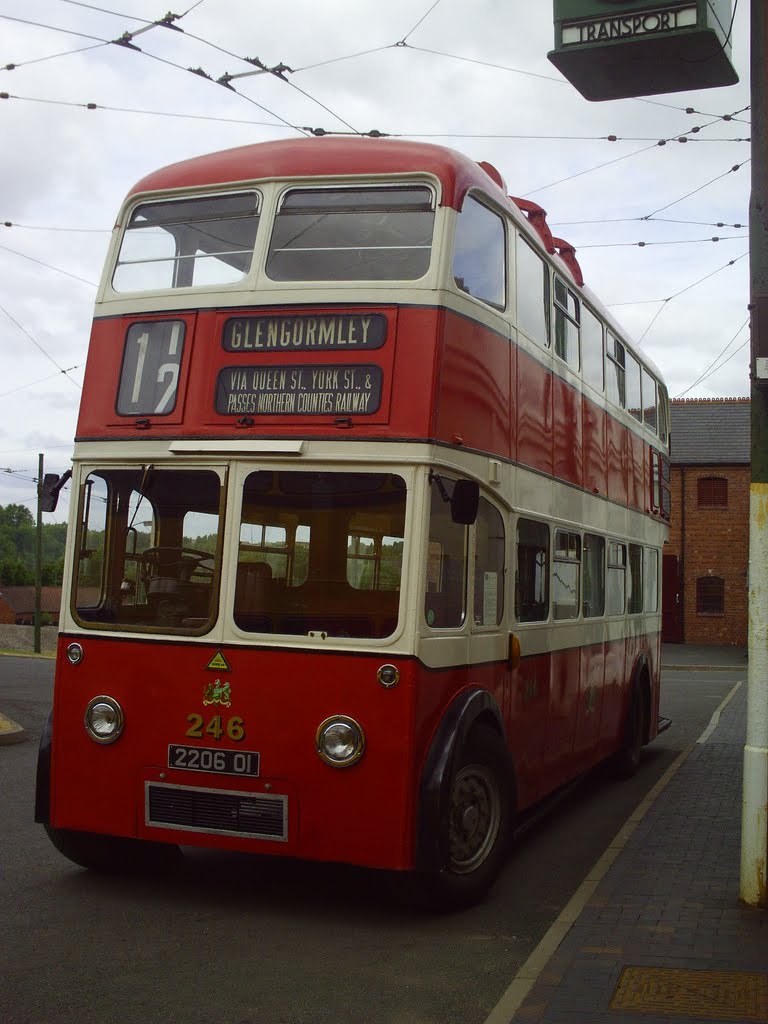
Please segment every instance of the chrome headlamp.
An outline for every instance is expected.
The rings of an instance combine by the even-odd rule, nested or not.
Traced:
[[[316,750],[321,759],[328,764],[335,767],[349,767],[361,759],[365,748],[365,736],[362,728],[354,719],[340,715],[335,715],[322,722],[316,733]]]
[[[107,695],[100,695],[92,699],[87,706],[84,717],[85,728],[91,739],[100,744],[111,744],[119,738],[123,730],[124,718],[122,709],[117,701]]]

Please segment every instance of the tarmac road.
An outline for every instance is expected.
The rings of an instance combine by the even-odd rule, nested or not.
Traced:
[[[0,918],[0,1018],[4,1024],[166,1024],[327,1024],[482,1024],[519,968],[628,816],[675,758],[703,729],[740,674],[730,671],[665,671],[662,711],[676,723],[648,749],[637,778],[620,785],[598,777],[586,781],[551,815],[518,843],[491,897],[481,906],[457,915],[428,917],[393,904],[379,874],[350,869],[189,850],[183,870],[167,882],[92,876],[63,860],[32,819],[36,743],[50,702],[53,662],[2,656],[0,660],[0,709],[28,730],[30,741],[0,748],[0,859],[3,881],[3,912]]]

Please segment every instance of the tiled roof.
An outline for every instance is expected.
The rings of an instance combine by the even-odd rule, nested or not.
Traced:
[[[27,614],[34,611],[35,603],[35,588],[31,586],[12,586],[6,587],[0,586],[0,595],[11,608],[18,614]],[[44,586],[41,590],[41,611],[48,613],[58,613],[60,609],[62,591],[62,587]]]
[[[670,460],[673,465],[706,464],[750,464],[750,400],[746,398],[712,399],[672,400],[671,405],[671,437]]]

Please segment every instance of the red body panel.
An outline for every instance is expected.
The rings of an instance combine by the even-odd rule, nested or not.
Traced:
[[[637,658],[644,654],[651,668],[653,714],[658,710],[658,636],[637,638],[626,646],[623,641],[607,645],[604,685],[600,646],[525,658],[514,672],[503,663],[429,671],[413,659],[399,660],[400,682],[393,690],[380,687],[375,675],[382,658],[249,647],[223,648],[231,672],[214,673],[206,667],[220,648],[207,645],[78,636],[86,654],[78,666],[69,665],[64,652],[72,637],[60,637],[55,689],[51,778],[51,823],[54,827],[390,869],[412,868],[418,795],[423,763],[436,729],[452,699],[470,686],[489,691],[502,710],[515,771],[520,811],[617,749],[629,692],[623,682]],[[144,823],[145,782],[257,794],[268,792],[288,796],[288,842],[158,828]],[[168,743],[260,752],[262,774],[253,778],[167,768]],[[341,770],[321,762],[314,745],[317,726],[332,714],[347,714],[360,722],[366,733],[366,751],[358,764]],[[100,746],[87,736],[82,717],[89,701],[107,688],[126,715],[123,735],[114,745]],[[188,715],[198,713],[207,723],[214,714],[242,718],[246,734],[238,744],[225,737],[187,738]],[[231,707],[203,706],[204,689],[219,673],[231,683]]]
[[[411,440],[437,441],[488,453],[495,457],[516,462],[559,480],[645,512],[650,512],[649,443],[499,332],[447,309],[424,307],[313,306],[300,309],[302,314],[319,316],[384,314],[387,321],[387,341],[381,348],[360,352],[344,348],[321,352],[324,369],[357,362],[381,366],[383,383],[379,409],[366,415],[259,415],[248,423],[215,411],[215,387],[219,372],[226,367],[266,370],[273,366],[316,366],[318,356],[311,351],[293,352],[280,348],[257,352],[224,352],[221,341],[226,320],[248,315],[296,315],[296,308],[261,308],[101,319],[94,322],[84,384],[89,401],[81,404],[77,439],[136,437],[138,426],[149,438],[206,436],[212,438],[282,437]],[[187,325],[177,404],[171,415],[138,419],[115,412],[121,363],[116,357],[131,323],[181,317]]]

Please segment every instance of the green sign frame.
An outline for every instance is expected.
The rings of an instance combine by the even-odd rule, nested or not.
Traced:
[[[555,47],[547,57],[587,100],[599,101],[718,87],[736,84],[738,76],[731,62],[730,30],[732,26],[732,0],[562,0],[554,0]]]

